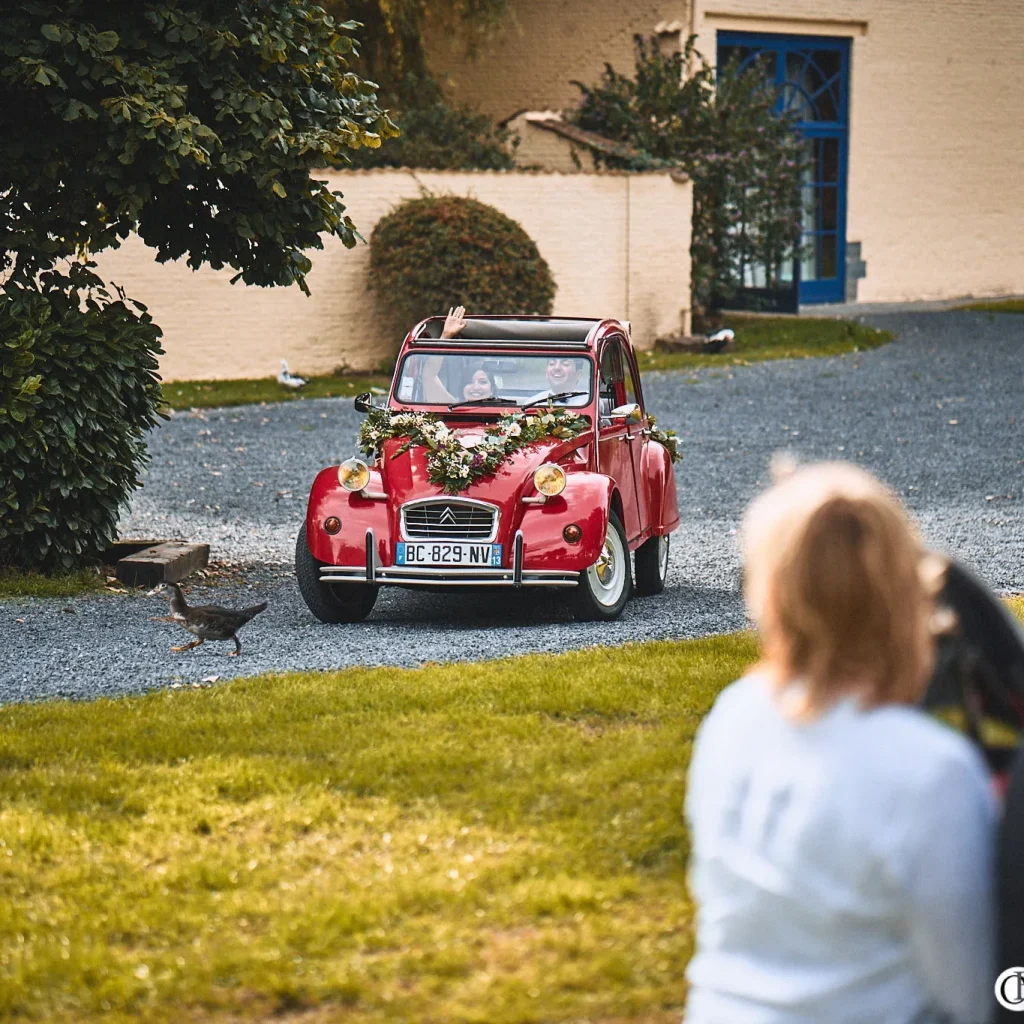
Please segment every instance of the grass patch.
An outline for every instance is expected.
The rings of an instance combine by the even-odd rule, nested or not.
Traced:
[[[1006,299],[975,302],[955,307],[959,311],[976,311],[998,313],[1014,313],[1019,314],[1024,313],[1024,299]]]
[[[206,408],[298,400],[308,398],[351,397],[375,387],[386,388],[390,386],[390,376],[376,375],[331,375],[308,377],[306,386],[297,390],[284,387],[273,377],[255,379],[167,382],[162,385],[164,403],[172,409]]]
[[[736,332],[737,351],[714,354],[681,353],[646,351],[638,353],[640,370],[668,370],[737,365],[768,360],[831,356],[878,347],[893,340],[892,333],[847,320],[819,319],[800,317],[756,317],[728,316],[724,324]]]
[[[504,1024],[581,1021],[676,1024],[684,1001],[683,970],[692,950],[692,909],[685,890],[686,835],[681,817],[685,772],[694,732],[719,691],[757,657],[752,635],[735,635],[410,670],[370,669],[260,677],[204,690],[167,690],[139,698],[0,706],[0,1019],[186,1022],[266,1020]],[[1024,595],[1008,602],[1024,618]]]
[[[753,637],[742,635],[412,670],[364,669],[258,678],[204,690],[169,690],[139,698],[0,707],[0,1019],[49,1020],[235,1021],[308,1010],[310,1020],[451,1022],[678,1021],[684,995],[683,970],[691,951],[691,914],[683,877],[687,843],[681,816],[685,766],[695,729],[720,689],[756,657]]]
[[[737,365],[771,359],[829,356],[877,347],[892,340],[893,334],[850,321],[806,318],[729,316],[724,322],[737,332],[739,351],[714,355],[644,351],[638,353],[640,370],[666,370]],[[309,377],[305,388],[294,390],[281,386],[274,377],[257,379],[169,382],[162,385],[165,405],[175,409],[204,408],[298,400],[305,398],[352,397],[373,387],[389,388],[391,375],[336,375]]]
[[[23,572],[11,569],[0,569],[0,600],[15,598],[41,598],[66,597],[101,589],[104,585],[104,578],[97,569],[86,568],[67,573],[48,575],[32,572]]]
[[[1005,600],[1013,613],[1024,623],[1024,594],[1007,596]]]

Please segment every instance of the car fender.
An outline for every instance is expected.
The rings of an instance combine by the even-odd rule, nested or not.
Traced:
[[[310,552],[318,561],[333,565],[366,565],[366,535],[368,530],[374,530],[378,559],[383,564],[391,564],[390,551],[390,536],[387,503],[362,496],[359,492],[351,492],[340,486],[336,466],[322,470],[315,479],[309,497],[306,516],[306,536]],[[382,492],[382,483],[379,471],[371,469],[367,493]],[[341,529],[336,535],[328,534],[323,527],[324,521],[333,515],[341,519]]]
[[[524,544],[523,567],[581,572],[596,562],[604,542],[615,485],[608,476],[590,471],[568,472],[565,488],[561,494],[542,503],[526,505],[521,521]],[[563,529],[574,522],[583,530],[581,540],[575,544],[565,541]]]
[[[654,535],[658,536],[669,533],[677,527],[680,521],[677,502],[676,484],[671,455],[665,446],[655,441],[649,441],[644,447],[642,471],[648,515],[648,525]]]

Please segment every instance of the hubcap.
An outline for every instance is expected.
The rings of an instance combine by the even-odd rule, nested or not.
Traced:
[[[601,552],[596,562],[587,570],[591,583],[591,590],[595,599],[601,604],[607,607],[614,606],[620,599],[625,582],[625,574],[628,561],[619,535],[613,528],[609,527]]]
[[[659,576],[663,582],[667,577],[669,557],[669,536],[666,534],[659,539],[659,546],[658,550],[659,558]]]

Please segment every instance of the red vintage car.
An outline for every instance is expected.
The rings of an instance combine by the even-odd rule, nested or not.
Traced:
[[[646,410],[628,323],[611,319],[470,316],[457,337],[442,337],[444,318],[434,316],[419,323],[403,342],[387,404],[375,409],[368,394],[355,399],[357,408],[369,414],[359,436],[364,456],[322,470],[314,482],[296,549],[296,578],[305,603],[319,620],[332,623],[361,621],[372,611],[380,586],[563,587],[578,618],[611,620],[619,616],[632,593],[655,594],[665,588],[670,534],[679,524],[673,468],[675,437],[658,430]],[[635,587],[629,552],[634,552]]]

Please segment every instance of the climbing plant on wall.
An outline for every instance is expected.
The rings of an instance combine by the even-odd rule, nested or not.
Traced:
[[[741,285],[741,267],[756,264],[765,267],[769,281],[777,279],[792,256],[800,225],[800,188],[806,157],[791,117],[777,110],[777,97],[756,71],[738,76],[734,68],[714,69],[698,53],[691,37],[681,52],[662,53],[656,41],[637,36],[635,40],[636,61],[633,76],[621,74],[607,64],[597,86],[575,82],[582,94],[580,105],[566,114],[571,122],[613,140],[629,143],[640,155],[625,157],[594,152],[594,162],[622,169],[680,168],[692,179],[694,190],[692,246],[694,307],[700,312],[727,298]]]

